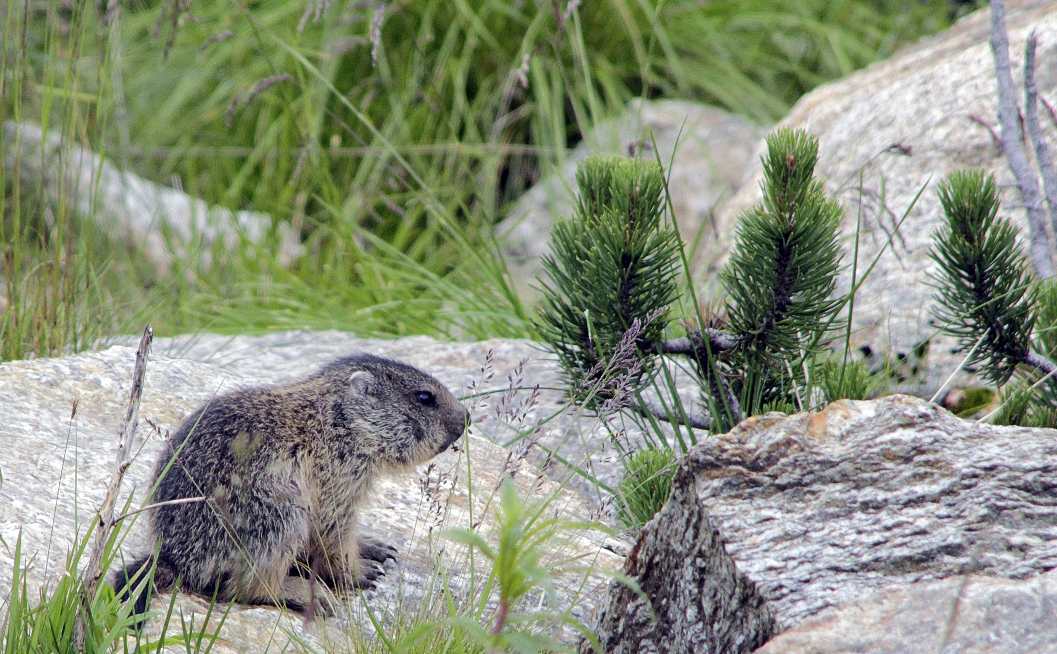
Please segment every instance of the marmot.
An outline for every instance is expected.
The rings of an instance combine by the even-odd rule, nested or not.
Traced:
[[[330,608],[317,581],[334,590],[371,586],[386,558],[395,558],[395,549],[357,533],[357,517],[376,479],[382,474],[405,471],[434,457],[460,438],[469,424],[469,413],[439,381],[410,365],[361,353],[335,361],[307,378],[275,387],[238,391],[212,400],[184,421],[160,456],[154,474],[153,504],[203,496],[206,500],[162,505],[147,511],[154,552],[114,572],[112,586],[127,599],[137,585],[136,614],[146,612],[152,589],[139,583],[150,563],[157,560],[153,587],[166,592],[179,577],[183,590],[224,601],[279,605],[308,613]]]

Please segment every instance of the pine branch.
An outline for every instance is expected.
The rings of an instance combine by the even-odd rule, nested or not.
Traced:
[[[709,416],[691,413],[687,413],[685,422],[677,415],[675,420],[671,419],[667,412],[657,405],[651,404],[641,405],[632,403],[631,408],[642,414],[672,424],[681,424],[696,429],[709,430],[712,425],[712,421]]]
[[[1049,376],[1057,372],[1057,365],[1049,359],[1034,352],[1029,351],[1025,358],[1024,363],[1033,367],[1039,370],[1045,375]]]
[[[660,342],[656,344],[657,353],[687,356],[696,363],[700,377],[708,382],[710,396],[714,402],[722,402],[722,406],[717,406],[716,411],[724,426],[729,428],[746,417],[742,410],[741,405],[727,380],[716,367],[716,361],[713,357],[720,352],[734,349],[741,339],[714,328],[707,328],[703,330],[688,330],[687,336]]]
[[[1055,273],[1046,226],[1047,221],[1037,179],[1030,165],[1023,147],[1023,134],[1021,130],[1019,109],[1016,103],[1009,56],[1009,45],[1005,22],[1005,9],[1004,0],[991,0],[991,33],[990,44],[994,55],[999,99],[999,117],[1003,150],[1008,164],[1015,177],[1028,217],[1031,258],[1037,274],[1042,278],[1052,277]]]
[[[1032,331],[1036,320],[1034,294],[1027,262],[1016,240],[1017,230],[1008,220],[996,218],[999,206],[995,178],[977,171],[961,171],[951,175],[940,184],[940,198],[948,223],[939,231],[931,256],[940,265],[937,315],[944,331],[956,337],[966,350],[980,343],[967,363],[972,366],[986,362],[986,376],[998,385],[1005,384],[1018,365],[1034,359],[1030,349]]]
[[[708,347],[713,352],[719,352],[732,349],[737,346],[741,339],[720,330],[712,328],[707,328],[703,330],[689,330],[687,336],[659,342],[656,347],[659,353],[684,355],[696,359],[706,350],[704,335],[708,337]]]

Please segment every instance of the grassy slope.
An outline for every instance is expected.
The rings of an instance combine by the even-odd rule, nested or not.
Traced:
[[[12,168],[0,174],[6,194],[2,239],[10,245],[2,272],[9,309],[0,322],[3,360],[82,347],[100,335],[132,331],[149,319],[161,334],[200,330],[241,331],[301,327],[350,329],[359,332],[474,338],[528,334],[527,313],[511,290],[491,239],[491,226],[513,199],[559,161],[593,123],[620,111],[630,96],[679,96],[711,102],[762,120],[775,120],[802,92],[890,53],[899,44],[945,25],[943,1],[885,0],[833,3],[822,0],[670,1],[607,0],[578,6],[498,0],[406,0],[389,4],[335,3],[323,12],[306,11],[304,3],[269,0],[245,5],[229,0],[199,0],[178,16],[175,2],[133,2],[108,22],[85,0],[6,4],[2,98],[4,118],[42,122],[142,175],[230,208],[262,210],[303,233],[307,254],[289,265],[244,247],[215,253],[210,269],[188,264],[159,274],[133,244],[122,243],[41,200],[38,184]]]

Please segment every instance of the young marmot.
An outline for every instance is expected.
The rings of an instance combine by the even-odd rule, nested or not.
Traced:
[[[164,593],[179,578],[183,590],[224,601],[280,605],[311,614],[320,608],[329,609],[317,580],[332,590],[371,586],[386,558],[395,558],[395,549],[357,533],[357,518],[375,480],[383,474],[403,471],[428,460],[458,441],[468,425],[469,413],[439,381],[409,365],[362,353],[334,361],[312,376],[276,387],[239,391],[213,400],[190,416],[170,439],[155,468],[152,504],[202,496],[205,500],[162,505],[147,511],[154,552],[114,572],[113,587],[127,599],[137,585],[136,614],[146,612],[152,589],[139,582],[152,560],[157,562],[153,586]]]

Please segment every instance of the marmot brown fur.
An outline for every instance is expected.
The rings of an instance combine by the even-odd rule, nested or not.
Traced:
[[[114,572],[114,590],[128,598],[137,586],[136,613],[146,612],[151,590],[139,581],[151,562],[157,561],[153,587],[168,591],[178,577],[183,590],[224,601],[280,605],[311,614],[327,605],[317,581],[334,590],[369,586],[380,573],[378,564],[396,556],[393,548],[357,533],[357,517],[376,479],[382,474],[403,471],[429,460],[458,440],[468,426],[468,412],[440,382],[410,365],[362,353],[334,361],[312,376],[276,387],[238,391],[213,400],[190,416],[170,439],[155,468],[152,504],[202,496],[205,500],[159,506],[146,512],[155,552]]]

